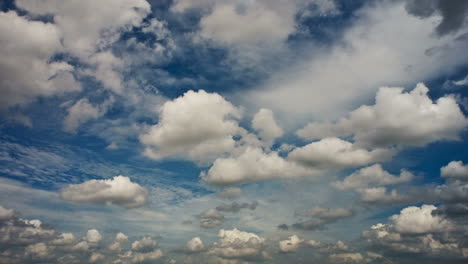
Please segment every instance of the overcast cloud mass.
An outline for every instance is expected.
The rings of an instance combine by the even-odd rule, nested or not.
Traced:
[[[70,263],[129,264],[140,263],[221,264],[348,263],[365,264],[468,263],[468,39],[468,1],[428,0],[165,0],[105,0],[57,1],[0,0],[0,264],[49,264]]]

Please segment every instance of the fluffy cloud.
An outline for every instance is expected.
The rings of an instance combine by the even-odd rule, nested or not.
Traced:
[[[186,245],[186,249],[190,252],[200,252],[206,249],[202,241],[199,237],[195,237],[188,241]]]
[[[122,65],[119,59],[106,49],[120,37],[121,32],[129,30],[134,26],[139,26],[144,18],[150,13],[150,6],[148,2],[144,0],[131,1],[127,0],[109,1],[101,1],[97,4],[93,1],[64,2],[55,0],[49,0],[43,1],[39,4],[23,0],[17,0],[16,5],[32,14],[41,15],[52,15],[54,19],[55,24],[58,29],[63,40],[64,50],[83,61],[83,62],[92,66],[95,69],[87,72],[103,83],[105,87],[116,93],[121,94],[123,90],[122,83],[122,79],[119,72]],[[112,9],[108,8],[109,4],[116,7]],[[82,17],[87,17],[86,21],[83,21]]]
[[[355,146],[351,143],[334,137],[332,138],[325,138],[319,141],[311,143],[303,147],[297,148],[290,152],[288,156],[289,159],[308,166],[323,169],[335,169],[360,166],[389,159],[393,155],[394,151],[385,149],[377,149],[370,151]]]
[[[25,105],[31,102],[39,96],[47,96],[60,95],[66,92],[77,91],[81,89],[80,85],[76,82],[71,72],[75,69],[72,66],[62,61],[51,60],[52,56],[57,53],[63,51],[61,43],[61,33],[55,25],[38,21],[29,21],[26,17],[20,16],[16,13],[12,11],[5,13],[0,11],[0,32],[2,32],[0,39],[0,55],[2,59],[0,63],[0,91],[2,95],[0,99],[0,110],[5,110],[10,107]]]
[[[128,237],[124,234],[120,232],[116,235],[116,236],[113,243],[110,245],[109,246],[109,250],[114,251],[121,251],[123,245],[128,241]]]
[[[283,132],[282,128],[278,126],[271,110],[262,108],[254,116],[252,122],[252,128],[259,132],[260,138],[270,144],[272,143],[274,139],[282,136]]]
[[[323,208],[317,207],[309,210],[305,212],[296,213],[296,216],[300,216],[301,218],[298,223],[296,223],[292,226],[299,229],[311,230],[318,229],[323,229],[327,225],[338,221],[342,219],[350,218],[354,215],[353,211],[343,208]],[[308,220],[303,220],[305,216]]]
[[[398,145],[421,146],[439,140],[459,140],[459,133],[466,128],[468,122],[453,97],[441,97],[434,103],[427,95],[429,90],[424,84],[420,83],[410,93],[403,92],[403,88],[392,88],[388,87],[380,88],[377,94],[375,105],[367,106],[362,106],[350,113],[349,117],[340,119],[335,123],[311,123],[296,133],[302,137],[308,139],[320,138],[332,135],[337,136],[353,136],[357,144],[368,146],[379,146]]]
[[[364,257],[360,254],[362,253],[336,253],[334,254],[330,254],[329,258],[332,263],[360,263],[364,261]]]
[[[361,195],[361,201],[366,203],[381,204],[392,204],[406,201],[410,199],[411,198],[405,195],[400,195],[397,190],[391,190],[389,193],[385,187],[376,187],[374,188],[366,188],[358,190],[358,191]]]
[[[99,243],[102,239],[102,237],[98,230],[94,229],[90,229],[89,231],[88,229],[86,236],[86,240],[90,243]]]
[[[395,228],[398,232],[405,233],[411,233],[416,234],[438,232],[450,230],[452,228],[451,223],[447,220],[442,218],[441,216],[433,215],[432,212],[438,208],[432,205],[423,205],[420,207],[412,206],[405,208],[397,215],[392,216],[391,219],[394,222]]]
[[[376,164],[359,170],[346,177],[343,181],[340,181],[332,183],[332,186],[336,188],[341,190],[350,189],[358,189],[365,188],[371,186],[377,186],[390,185],[408,182],[414,178],[414,174],[402,169],[399,176],[393,175],[384,170],[380,164]]]
[[[262,258],[262,250],[265,240],[265,239],[253,233],[243,232],[236,229],[231,230],[227,230],[221,229],[218,234],[219,239],[211,250],[207,253],[218,256],[222,258],[233,259],[255,259]]]
[[[160,109],[160,114],[159,123],[151,127],[146,134],[140,135],[140,141],[147,146],[144,153],[147,156],[154,159],[160,159],[171,156],[177,155],[182,156],[187,155],[191,160],[202,161],[210,156],[215,156],[232,151],[235,145],[235,141],[232,137],[239,134],[240,129],[236,121],[231,118],[241,117],[241,111],[228,102],[221,95],[214,93],[208,93],[201,90],[197,92],[189,91],[182,96],[171,101],[166,102]]]
[[[289,64],[274,74],[258,88],[244,94],[245,101],[272,109],[276,113],[304,113],[317,120],[336,117],[354,106],[364,98],[368,98],[379,87],[391,84],[406,87],[422,80],[438,78],[456,70],[458,66],[466,65],[468,56],[465,52],[466,39],[459,38],[462,32],[440,38],[433,34],[434,24],[440,22],[440,18],[436,16],[426,19],[421,19],[408,14],[402,1],[384,1],[374,5],[365,5],[354,13],[355,17],[336,43],[323,49],[321,44],[307,49],[293,60],[295,64]],[[396,33],[399,37],[395,38]]]
[[[140,252],[150,252],[156,249],[158,244],[157,241],[156,241],[149,237],[145,237],[140,240],[136,241],[132,243],[131,248],[133,251]]]
[[[285,240],[283,240],[279,241],[279,246],[280,252],[285,253],[296,252],[304,241],[297,236],[295,235],[294,235]]]
[[[94,106],[89,103],[88,99],[84,98],[86,99],[81,99],[68,109],[68,113],[64,121],[64,130],[68,132],[75,132],[78,127],[82,124],[90,120],[95,119],[103,115],[103,114],[98,108]]]
[[[142,206],[145,202],[149,192],[143,187],[135,183],[131,182],[130,178],[122,176],[117,176],[112,179],[102,180],[90,180],[80,184],[69,185],[69,186],[60,190],[60,195],[63,199],[80,202],[95,203],[99,204],[108,203],[113,204],[127,208],[133,208]]]
[[[466,165],[461,161],[453,161],[441,168],[441,176],[445,178],[453,178],[468,179],[468,165]]]
[[[213,228],[218,226],[222,224],[224,220],[224,215],[218,212],[218,211],[214,209],[210,209],[206,211],[205,211],[199,215],[200,222],[200,226],[204,228]]]
[[[276,152],[264,153],[260,148],[255,148],[247,147],[244,152],[237,156],[228,158],[218,158],[207,172],[201,172],[201,178],[205,181],[214,185],[225,185],[279,178],[289,178],[306,176],[314,173],[315,172],[292,162],[286,160],[281,157]]]

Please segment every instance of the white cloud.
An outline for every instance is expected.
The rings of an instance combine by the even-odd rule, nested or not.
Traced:
[[[205,248],[205,247],[202,241],[199,237],[195,237],[188,241],[186,245],[186,249],[190,252],[199,252],[204,250]]]
[[[225,198],[229,198],[231,199],[239,197],[241,195],[242,191],[240,188],[236,187],[231,187],[224,189],[224,190],[217,193],[217,196]]]
[[[405,145],[414,146],[422,146],[434,141],[445,140],[459,140],[459,133],[466,128],[468,122],[454,99],[448,96],[439,98],[435,103],[428,96],[428,88],[420,82],[410,93],[403,92],[403,88],[394,88],[386,87],[380,88],[376,96],[376,104],[369,106],[365,105],[351,112],[348,118],[341,118],[335,123],[311,123],[297,132],[302,138],[313,139],[332,136],[347,136],[352,135],[358,145],[371,146]]]
[[[142,206],[145,202],[147,200],[148,192],[145,188],[135,183],[131,182],[130,178],[122,176],[117,176],[112,179],[102,180],[90,180],[83,183],[70,185],[60,190],[60,195],[63,199],[80,202],[97,203],[99,204],[104,203],[108,203],[113,204],[127,208],[133,208]]]
[[[104,114],[99,108],[94,106],[89,103],[88,99],[84,98],[77,101],[74,105],[67,109],[68,113],[66,117],[63,122],[64,130],[71,133],[76,131],[79,126],[84,123],[90,120],[98,118]]]
[[[73,66],[61,61],[49,61],[55,53],[64,51],[60,41],[61,37],[61,33],[54,24],[40,22],[38,21],[29,21],[26,17],[18,16],[16,12],[11,11],[6,13],[0,11],[0,32],[2,32],[0,39],[0,55],[2,58],[0,62],[0,91],[2,95],[0,99],[0,110],[4,110],[10,107],[17,106],[22,106],[30,103],[40,96],[47,96],[60,95],[66,92],[77,91],[81,89],[80,85],[76,81],[71,73],[74,69]]]
[[[53,245],[71,245],[75,243],[76,243],[77,239],[73,233],[62,233],[59,238],[52,240],[51,243]]]
[[[232,259],[241,258],[248,258],[261,257],[259,256],[262,252],[262,249],[265,239],[253,233],[244,232],[237,230],[239,229],[227,230],[221,229],[218,234],[219,240],[215,243],[213,248],[209,250],[209,254],[215,255],[224,258]]]
[[[389,159],[394,154],[394,150],[384,149],[377,149],[370,151],[357,147],[351,143],[338,138],[330,137],[321,140],[296,149],[289,153],[288,158],[292,160],[307,166],[323,169],[336,169],[366,165],[370,163],[382,161]]]
[[[87,231],[86,240],[87,242],[92,243],[99,243],[102,239],[102,237],[98,230],[94,229],[91,229]]]
[[[237,122],[231,118],[239,118],[242,112],[218,94],[214,93],[208,93],[201,90],[197,92],[189,91],[182,96],[171,101],[164,103],[160,110],[160,119],[159,123],[151,127],[148,132],[140,136],[140,141],[146,145],[144,155],[154,159],[160,159],[175,155],[180,156],[186,156],[192,160],[203,161],[210,157],[215,156],[232,151],[235,146],[235,142],[232,137],[240,133],[240,129]]]
[[[294,163],[286,160],[281,157],[276,152],[264,153],[260,148],[254,148],[248,147],[239,155],[234,157],[224,158],[218,158],[207,172],[202,172],[200,176],[203,180],[211,184],[218,185],[225,185],[279,178],[289,178],[300,177],[314,174],[314,171],[308,169]]]
[[[420,207],[412,206],[405,208],[398,215],[394,215],[390,218],[394,223],[395,227],[398,232],[405,233],[409,233],[416,234],[438,232],[447,231],[452,228],[452,224],[441,216],[433,215],[432,212],[438,208],[432,205],[423,205]]]
[[[258,131],[259,135],[262,140],[266,141],[267,144],[272,144],[273,140],[283,135],[283,128],[279,127],[273,115],[272,111],[268,109],[262,108],[254,115],[252,122],[252,128]]]
[[[296,252],[300,247],[304,240],[295,235],[294,235],[285,240],[283,240],[279,241],[279,244],[280,252],[285,253]]]
[[[391,190],[389,193],[385,187],[376,187],[374,188],[369,188],[359,189],[358,191],[361,195],[361,201],[369,203],[382,204],[388,204],[401,202],[406,200],[410,198],[409,197],[405,195],[400,195],[397,190]]]
[[[284,70],[275,74],[257,89],[244,94],[246,101],[272,109],[277,113],[300,113],[312,115],[314,119],[322,119],[326,116],[335,116],[342,113],[375,91],[377,87],[388,85],[413,85],[420,80],[433,79],[454,71],[458,66],[466,65],[468,55],[465,51],[466,41],[455,39],[463,33],[450,35],[441,38],[433,34],[434,23],[440,20],[438,16],[423,20],[408,14],[404,7],[404,3],[397,1],[384,1],[371,5],[365,5],[362,9],[355,12],[356,17],[340,39],[330,48],[310,47],[301,54],[303,59],[295,60],[293,65],[285,65]]]
[[[132,257],[131,263],[141,263],[150,261],[154,261],[153,262],[160,259],[164,257],[164,253],[159,249],[157,249],[155,250],[150,252],[142,253],[136,253],[133,258]]]
[[[360,254],[362,253],[337,253],[333,254],[330,254],[329,257],[331,262],[334,263],[361,263],[364,261],[364,257]]]
[[[128,240],[128,236],[120,232],[116,235],[116,236],[113,243],[107,248],[112,251],[121,251],[122,247]]]
[[[450,163],[445,166],[441,168],[441,176],[445,178],[458,178],[462,179],[467,178],[468,180],[468,165],[466,165],[461,161],[451,161]]]
[[[380,164],[376,164],[359,170],[346,177],[343,181],[340,181],[332,183],[332,186],[336,188],[341,190],[350,189],[357,189],[366,188],[370,186],[377,186],[390,185],[408,182],[414,178],[414,174],[402,169],[399,176],[393,175],[384,170]]]
[[[140,240],[136,241],[132,243],[131,248],[133,251],[140,252],[148,252],[152,251],[156,249],[158,244],[155,240],[149,237],[145,237]]]

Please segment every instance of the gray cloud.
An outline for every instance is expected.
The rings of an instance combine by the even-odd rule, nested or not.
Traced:
[[[468,2],[463,0],[459,1],[441,0],[407,0],[405,7],[408,13],[417,16],[421,18],[427,18],[436,14],[442,16],[442,21],[437,25],[436,30],[437,34],[441,36],[455,32],[463,28],[466,18],[468,14]]]

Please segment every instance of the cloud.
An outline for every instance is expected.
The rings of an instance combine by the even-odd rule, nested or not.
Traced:
[[[468,11],[468,4],[464,1],[454,1],[432,0],[407,0],[405,8],[411,14],[421,18],[427,18],[434,15],[442,16],[442,19],[436,28],[436,31],[439,36],[442,36],[448,34],[453,33],[459,30],[463,27]]]
[[[379,204],[393,204],[402,202],[409,201],[411,197],[404,195],[400,195],[397,190],[394,189],[387,193],[387,188],[383,187],[375,187],[373,188],[369,188],[359,189],[358,191],[361,195],[361,201],[366,203]]]
[[[81,202],[101,204],[109,203],[124,207],[125,208],[134,208],[142,206],[146,202],[148,195],[148,191],[143,187],[135,183],[131,182],[130,178],[123,176],[117,176],[112,179],[104,180],[90,180],[83,183],[70,185],[60,190],[60,195],[63,199],[72,201]]]
[[[371,186],[378,186],[391,185],[409,182],[414,178],[414,174],[402,169],[399,176],[393,175],[384,170],[380,164],[376,164],[365,168],[363,168],[357,171],[348,176],[342,181],[333,182],[332,186],[340,190],[353,189],[358,189],[365,188]]]
[[[224,220],[224,215],[218,212],[218,211],[214,209],[210,209],[206,211],[205,211],[199,215],[200,222],[200,226],[204,228],[213,228],[218,226],[222,224]]]
[[[86,236],[86,240],[90,243],[95,243],[95,244],[99,243],[102,239],[102,237],[98,230],[94,229],[90,229],[89,231],[88,229]]]
[[[3,221],[11,219],[14,215],[15,217],[15,211],[12,209],[8,209],[0,205],[0,221]]]
[[[127,0],[109,1],[101,1],[97,4],[93,1],[89,0],[76,2],[64,2],[56,0],[50,0],[42,1],[40,5],[29,1],[17,0],[16,5],[32,14],[39,15],[52,15],[54,19],[55,24],[58,29],[63,40],[64,50],[95,69],[85,72],[93,76],[104,84],[105,87],[118,94],[122,94],[123,90],[122,78],[120,74],[120,68],[123,66],[119,58],[109,51],[109,47],[118,40],[122,32],[130,30],[133,26],[137,26],[141,25],[142,21],[150,12],[150,6],[148,2],[144,0],[131,1]],[[110,4],[116,7],[112,9],[107,8]],[[87,17],[86,21],[83,21],[82,17]]]
[[[194,252],[200,252],[205,250],[205,247],[202,241],[199,237],[195,237],[188,241],[186,245],[186,249],[190,252],[196,253]]]
[[[283,240],[279,241],[279,246],[280,252],[285,253],[287,253],[296,252],[304,241],[297,236],[295,235],[294,235],[285,240]]]
[[[379,1],[381,2],[364,6],[354,12],[354,18],[341,36],[331,45],[312,44],[302,52],[296,55],[292,61],[256,87],[243,95],[243,99],[253,105],[260,105],[284,116],[294,113],[300,117],[290,122],[297,125],[305,117],[322,120],[340,115],[375,92],[376,88],[389,85],[408,86],[422,80],[438,78],[453,72],[461,65],[466,65],[468,56],[465,52],[466,41],[456,41],[457,35],[440,38],[433,35],[433,25],[439,21],[439,17],[433,17],[423,20],[408,14],[402,1]],[[438,51],[430,55],[425,52],[430,49]]]
[[[419,234],[446,231],[452,229],[451,223],[447,220],[443,219],[441,216],[433,215],[432,212],[438,208],[432,205],[423,205],[420,207],[412,206],[405,208],[397,215],[393,215],[390,219],[394,222],[395,228],[398,232],[405,233]]]
[[[217,256],[222,258],[231,259],[243,259],[248,260],[257,259],[261,259],[264,257],[262,255],[265,239],[253,233],[250,233],[237,230],[239,229],[227,230],[221,229],[218,234],[219,240],[215,243],[214,247],[209,250],[208,254]]]
[[[0,99],[0,110],[4,111],[15,106],[23,106],[32,102],[38,97],[43,97],[61,95],[67,92],[79,91],[81,88],[72,74],[74,70],[73,66],[65,62],[57,60],[52,60],[53,55],[64,50],[60,41],[61,37],[61,33],[54,24],[37,21],[30,21],[25,16],[20,16],[13,11],[5,13],[0,11],[0,42],[3,43],[0,48],[0,55],[2,59],[0,63],[0,91],[2,95]]]
[[[251,203],[242,203],[240,204],[236,202],[230,203],[232,204],[227,204],[223,203],[216,207],[216,210],[224,212],[230,212],[234,213],[238,212],[242,209],[246,209],[255,210],[258,204],[259,203],[255,201],[250,204]]]
[[[148,132],[140,136],[140,140],[146,147],[144,155],[154,159],[160,159],[172,156],[185,156],[190,159],[198,161],[203,161],[210,157],[220,155],[224,153],[232,151],[235,145],[235,141],[232,137],[240,132],[238,124],[233,118],[239,118],[242,112],[217,93],[208,93],[202,90],[197,92],[189,91],[182,96],[171,101],[164,103],[160,110],[160,114],[159,123],[151,127]]]
[[[132,243],[131,248],[133,251],[140,252],[150,252],[156,249],[158,245],[157,241],[156,241],[149,237],[143,237],[143,238],[139,240]]]
[[[450,163],[445,166],[441,168],[441,176],[444,178],[453,178],[468,179],[468,165],[466,165],[461,161],[451,161]]]
[[[331,262],[334,263],[362,263],[364,260],[364,258],[361,253],[336,253],[334,254],[330,254],[329,257]]]
[[[313,174],[315,172],[292,162],[286,160],[279,156],[277,152],[264,153],[261,149],[257,148],[248,147],[240,155],[233,157],[216,159],[211,168],[206,172],[202,172],[200,176],[202,180],[210,184],[217,185],[229,185],[257,181],[279,178],[288,178],[301,177]]]
[[[70,132],[75,132],[78,127],[82,124],[90,120],[98,118],[104,114],[100,109],[90,104],[90,102],[85,98],[79,100],[73,105],[67,109],[68,113],[63,123],[65,131]]]
[[[403,88],[396,88],[386,87],[380,88],[376,96],[376,103],[370,106],[364,105],[351,112],[347,118],[342,118],[334,123],[310,123],[296,133],[302,137],[308,140],[332,136],[352,136],[358,145],[371,146],[387,146],[391,145],[412,146],[423,146],[431,142],[443,140],[458,140],[460,132],[466,128],[468,122],[454,99],[448,96],[439,98],[435,103],[428,96],[428,88],[420,82],[410,93],[403,92]]]
[[[326,208],[316,207],[304,212],[296,213],[296,216],[300,216],[302,219],[298,222],[293,225],[294,228],[309,230],[320,229],[324,229],[326,225],[336,222],[340,220],[352,217],[354,214],[352,211],[344,208]],[[307,220],[303,220],[304,217],[308,218]]]
[[[336,169],[366,165],[370,163],[382,161],[391,158],[394,153],[394,150],[384,149],[377,149],[370,151],[357,147],[351,143],[337,138],[331,137],[329,138],[325,138],[319,141],[311,143],[305,146],[295,149],[289,153],[288,158],[303,165],[323,169]]]
[[[268,109],[262,108],[254,116],[252,122],[252,128],[259,132],[260,138],[270,144],[277,138],[283,136],[283,128],[279,127],[273,115],[272,111]]]

